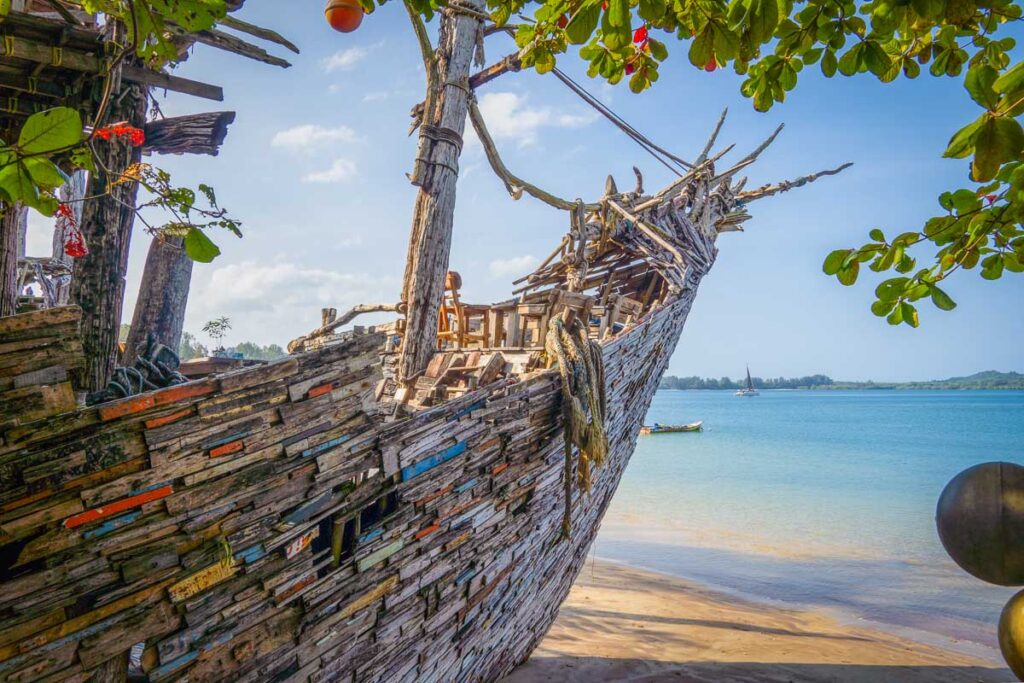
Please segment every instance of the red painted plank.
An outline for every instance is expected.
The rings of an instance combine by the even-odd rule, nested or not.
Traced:
[[[170,484],[126,498],[104,506],[85,511],[68,518],[64,523],[66,528],[71,529],[91,522],[96,521],[165,497],[171,494],[174,489]]]
[[[153,394],[144,394],[139,396],[124,399],[100,408],[99,415],[101,421],[108,421],[147,410],[155,406],[156,404]]]
[[[440,527],[440,523],[435,523],[430,526],[426,527],[415,534],[415,539],[419,540],[437,531]]]
[[[453,489],[453,485],[449,485],[414,502],[414,506],[421,506],[431,501],[452,491]]]
[[[165,416],[155,418],[145,421],[145,427],[148,429],[152,429],[170,424],[190,415],[193,413],[192,407],[189,407]]]
[[[325,384],[314,387],[310,389],[307,394],[307,398],[314,398],[321,395],[328,393],[334,389],[333,381]]]
[[[244,446],[243,440],[239,439],[217,447],[210,450],[209,453],[210,457],[214,458],[238,452],[242,450]]]
[[[506,462],[497,466],[492,469],[492,475],[497,475],[505,470],[509,467],[509,463]]]
[[[213,393],[217,388],[216,383],[211,381],[202,381],[198,382],[192,382],[160,390],[154,393],[156,405],[164,405],[191,398],[201,397]]]

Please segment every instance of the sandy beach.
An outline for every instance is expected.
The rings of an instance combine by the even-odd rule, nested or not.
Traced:
[[[826,613],[786,609],[744,601],[676,578],[600,561],[585,567],[548,635],[528,661],[505,680],[509,683],[624,681],[667,681],[728,683],[742,681],[763,681],[771,683],[962,683],[1014,681],[1012,675],[994,657],[982,659],[922,644],[872,628],[844,624]]]

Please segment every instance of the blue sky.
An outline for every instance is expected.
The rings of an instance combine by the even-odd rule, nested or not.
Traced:
[[[669,370],[676,375],[739,376],[748,361],[754,374],[776,377],[822,372],[841,379],[927,379],[990,369],[1023,370],[1020,358],[1022,277],[986,284],[973,272],[957,278],[946,288],[961,306],[949,314],[923,305],[921,329],[890,327],[868,311],[877,277],[872,274],[850,289],[821,274],[820,262],[831,249],[861,243],[872,226],[893,234],[915,228],[937,210],[936,195],[964,183],[966,163],[940,159],[950,134],[978,114],[958,81],[929,78],[882,85],[870,77],[824,79],[816,67],[804,70],[797,90],[768,114],[758,114],[739,92],[740,78],[727,70],[709,74],[688,65],[684,47],[668,40],[671,55],[653,89],[638,95],[587,79],[575,55],[562,56],[558,64],[654,140],[684,157],[696,155],[724,106],[731,112],[719,141],[745,153],[784,121],[787,129],[750,172],[750,187],[853,161],[855,166],[841,175],[754,205],[747,232],[721,236],[717,264],[704,282]],[[244,239],[214,234],[224,253],[212,265],[196,264],[185,329],[197,332],[206,320],[227,314],[234,328],[226,342],[284,343],[318,325],[320,307],[396,301],[400,290],[414,191],[407,181],[416,139],[406,137],[410,107],[423,97],[423,72],[404,10],[395,2],[368,16],[355,34],[336,34],[325,24],[320,3],[251,1],[239,17],[279,30],[301,47],[301,56],[274,49],[295,64],[285,71],[199,45],[178,73],[225,87],[223,104],[173,95],[159,99],[165,115],[230,109],[239,112],[219,157],[163,157],[149,160],[169,170],[179,184],[211,183],[223,205],[243,221]],[[670,181],[667,171],[549,76],[524,73],[505,75],[478,91],[482,109],[507,165],[520,176],[565,197],[598,198],[610,172],[623,188],[632,184],[632,165],[643,169],[650,189]],[[465,299],[484,303],[507,298],[512,281],[548,254],[568,226],[566,215],[526,198],[514,203],[487,165],[479,145],[468,139],[463,156],[451,265],[463,275]],[[129,322],[149,237],[137,227],[131,253],[125,320]],[[49,224],[35,220],[29,253],[49,253]],[[487,42],[489,64],[515,48],[501,36]]]

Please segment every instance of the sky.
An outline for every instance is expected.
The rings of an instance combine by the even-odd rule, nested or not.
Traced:
[[[750,170],[748,188],[853,161],[854,166],[839,176],[754,204],[746,232],[721,235],[717,263],[704,281],[669,369],[669,374],[740,377],[748,362],[754,375],[770,377],[825,373],[837,379],[890,381],[941,378],[989,369],[1021,371],[1023,277],[984,282],[975,272],[960,274],[945,288],[960,305],[947,314],[922,301],[920,328],[891,327],[868,311],[879,276],[869,272],[851,289],[822,274],[821,261],[832,249],[862,244],[873,226],[893,234],[917,228],[938,211],[937,195],[966,183],[967,163],[940,158],[950,135],[979,114],[957,79],[922,78],[885,85],[868,76],[827,79],[814,67],[803,70],[798,87],[768,113],[757,113],[738,90],[743,79],[727,69],[710,74],[689,65],[683,44],[666,39],[671,55],[654,87],[640,95],[587,78],[576,54],[562,55],[558,65],[646,135],[683,158],[696,156],[724,107],[730,112],[719,142],[737,146],[728,158],[737,159],[785,122],[783,134]],[[294,65],[284,70],[199,45],[177,74],[224,86],[224,103],[156,92],[165,116],[230,109],[239,113],[218,156],[160,156],[147,160],[168,170],[178,185],[212,184],[222,205],[243,223],[244,238],[211,233],[223,252],[212,264],[196,264],[184,329],[199,334],[205,320],[228,316],[233,327],[226,341],[282,344],[319,326],[321,307],[398,301],[415,190],[407,181],[417,139],[407,136],[410,108],[423,98],[423,69],[407,16],[397,1],[377,10],[352,34],[335,33],[324,21],[321,2],[250,0],[238,17],[279,31],[301,47],[298,55],[270,46]],[[632,165],[643,170],[648,189],[669,183],[670,173],[552,77],[524,72],[502,76],[477,91],[481,109],[506,164],[515,174],[560,196],[593,200],[601,196],[608,173],[624,188],[633,185]],[[526,197],[514,202],[491,171],[478,142],[469,133],[461,161],[451,265],[463,276],[463,300],[483,303],[508,299],[512,282],[548,255],[568,228],[568,215]],[[129,323],[150,238],[137,223],[132,240],[124,320]],[[30,221],[29,255],[49,254],[52,223],[37,216]],[[505,36],[491,36],[485,46],[488,64],[515,50]]]

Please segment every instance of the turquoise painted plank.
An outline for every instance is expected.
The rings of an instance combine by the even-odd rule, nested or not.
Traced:
[[[365,571],[402,549],[404,546],[404,542],[401,538],[358,561],[357,564],[357,570],[361,572]]]
[[[301,452],[301,457],[309,457],[313,455],[316,455],[342,444],[349,440],[351,436],[346,434],[327,441],[316,446],[307,449]]]

